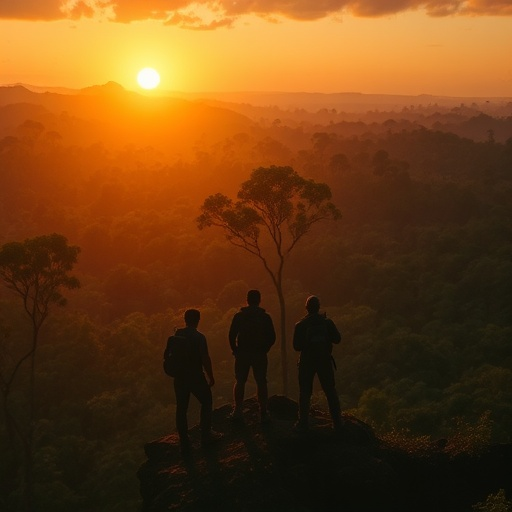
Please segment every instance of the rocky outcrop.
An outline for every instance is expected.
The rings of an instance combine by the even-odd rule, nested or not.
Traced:
[[[352,417],[345,417],[345,426],[342,432],[333,431],[327,414],[313,410],[314,424],[308,433],[296,432],[293,427],[297,414],[297,404],[287,398],[275,396],[268,401],[272,419],[268,424],[260,424],[256,399],[245,401],[244,424],[233,423],[228,416],[232,409],[229,404],[214,411],[214,428],[224,433],[223,441],[207,448],[200,448],[198,426],[190,429],[195,448],[187,455],[181,454],[176,433],[146,444],[147,461],[141,466],[138,473],[144,512],[176,511],[269,512],[328,512],[333,511],[356,512],[444,512],[471,511],[471,505],[502,488],[510,487],[512,452],[510,446],[493,447],[485,454],[478,457],[449,457],[440,445],[433,446],[432,453],[425,457],[413,457],[400,451],[387,449],[374,434],[369,426]]]

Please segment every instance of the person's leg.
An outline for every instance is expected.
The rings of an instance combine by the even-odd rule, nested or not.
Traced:
[[[310,409],[310,402],[313,389],[313,381],[315,373],[315,367],[314,362],[309,360],[301,355],[298,369],[299,391],[299,411],[298,413],[299,417],[298,426],[302,428],[307,428]]]
[[[187,414],[190,396],[190,389],[188,383],[175,378],[174,385],[176,400],[176,427],[180,438],[180,442],[184,445],[189,443],[188,430]]]
[[[194,381],[191,390],[192,394],[197,398],[201,405],[200,414],[201,443],[203,447],[205,447],[222,439],[223,435],[212,430],[211,426],[212,422],[212,408],[213,402],[211,389],[203,375],[201,377]]]
[[[210,386],[208,384],[204,376],[202,376],[194,381],[191,387],[191,393],[196,397],[200,404],[200,427],[202,435],[208,434],[211,429],[212,413],[213,400]]]
[[[234,413],[238,415],[242,413],[245,390],[245,384],[248,377],[250,366],[248,354],[238,353],[235,359],[235,382],[233,390],[234,400]]]
[[[265,353],[253,355],[251,362],[253,370],[253,374],[257,385],[257,395],[260,408],[260,413],[263,420],[267,415],[268,390],[267,379],[268,358]]]
[[[341,415],[341,407],[335,385],[335,377],[331,358],[326,357],[319,363],[318,372],[319,381],[326,396],[332,421],[335,428],[341,428],[343,421]]]

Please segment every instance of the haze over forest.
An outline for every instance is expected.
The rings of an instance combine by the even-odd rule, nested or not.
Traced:
[[[398,430],[434,439],[480,430],[488,443],[510,443],[512,390],[512,98],[464,98],[346,94],[259,93],[140,95],[113,82],[76,91],[20,85],[0,87],[0,245],[53,233],[62,234],[81,250],[72,273],[80,279],[80,288],[65,292],[69,304],[53,310],[42,330],[36,362],[35,502],[39,511],[98,511],[133,510],[139,501],[136,472],[143,457],[141,445],[174,429],[174,398],[169,380],[161,370],[161,356],[167,336],[182,323],[183,310],[194,306],[203,312],[199,328],[207,337],[216,376],[213,392],[216,407],[230,401],[233,373],[227,334],[232,316],[243,303],[249,287],[262,290],[262,305],[278,323],[279,305],[273,285],[258,260],[230,244],[217,228],[199,230],[196,221],[206,197],[220,192],[235,200],[241,184],[259,167],[290,166],[302,177],[327,184],[343,218],[317,224],[295,248],[285,266],[284,285],[288,334],[304,313],[305,298],[313,292],[344,335],[341,345],[335,348],[337,388],[345,411],[372,425],[380,433]],[[30,337],[30,325],[19,297],[0,286],[0,368],[3,381],[8,380]],[[3,421],[0,428],[3,458],[0,462],[0,505],[15,511],[19,498],[19,447]],[[8,403],[18,415],[25,401],[26,368],[14,380]],[[282,393],[278,345],[270,352],[269,393]],[[296,398],[295,359],[289,338],[290,396]],[[315,388],[315,404],[325,407],[320,389]],[[191,403],[191,425],[197,417],[197,407]]]

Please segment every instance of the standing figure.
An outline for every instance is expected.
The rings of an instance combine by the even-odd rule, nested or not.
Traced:
[[[229,332],[229,341],[232,352],[235,358],[235,382],[233,391],[234,399],[234,407],[232,415],[233,420],[243,420],[243,405],[246,381],[251,367],[257,386],[257,394],[260,410],[261,421],[265,422],[268,418],[267,403],[268,398],[267,377],[267,368],[268,364],[267,353],[275,342],[276,336],[272,319],[266,311],[260,307],[261,295],[258,290],[250,290],[247,294],[247,306],[241,308],[233,317]]]
[[[332,356],[332,344],[339,344],[341,336],[333,321],[327,318],[325,313],[320,314],[320,302],[317,296],[309,296],[306,302],[307,315],[295,325],[293,340],[293,348],[301,354],[298,365],[299,391],[299,416],[296,428],[303,430],[308,428],[309,424],[310,401],[313,389],[313,381],[316,373],[328,402],[329,409],[335,429],[340,429],[343,424],[339,399],[335,388],[334,363]]]
[[[176,425],[180,440],[182,451],[187,453],[190,449],[190,441],[188,430],[187,413],[191,394],[195,396],[201,405],[200,416],[201,444],[205,446],[222,439],[222,435],[211,429],[213,404],[211,388],[215,383],[211,361],[208,351],[206,336],[197,330],[200,318],[200,312],[195,309],[189,309],[184,313],[185,328],[177,329],[174,335],[170,337],[166,348],[166,353],[173,353],[176,359],[177,369],[174,376],[174,386],[176,401]]]

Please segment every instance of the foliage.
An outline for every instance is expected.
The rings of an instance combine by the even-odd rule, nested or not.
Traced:
[[[431,435],[418,435],[413,433],[410,429],[404,428],[393,428],[388,431],[383,431],[378,435],[387,447],[398,449],[413,456],[429,456],[436,450],[442,450],[452,457],[463,454],[468,455],[478,455],[484,452],[490,444],[492,433],[492,422],[490,418],[490,412],[486,411],[478,420],[475,424],[471,424],[462,418],[454,418],[452,427],[447,433],[447,438],[437,442],[432,440]]]
[[[484,512],[508,512],[512,511],[512,501],[508,500],[505,493],[504,489],[500,489],[494,494],[490,494],[484,502],[479,502],[472,507],[475,511]]]
[[[491,440],[492,428],[492,421],[490,418],[490,411],[486,411],[478,420],[476,424],[470,424],[462,418],[455,418],[454,433],[450,436],[446,448],[446,452],[453,456],[463,453],[473,455],[481,454],[489,445]]]
[[[257,168],[251,174],[250,179],[242,183],[238,195],[239,201],[235,203],[227,197],[220,193],[210,196],[204,201],[201,214],[197,220],[199,229],[214,226],[222,228],[228,240],[235,245],[259,257],[275,281],[278,273],[269,269],[260,240],[261,228],[269,235],[273,243],[281,266],[283,259],[309,230],[313,224],[326,219],[339,219],[340,213],[331,201],[331,189],[324,183],[316,183],[312,180],[307,180],[298,175],[291,167],[280,167],[272,166],[268,168]]]
[[[250,125],[240,125],[215,143],[195,132],[185,150],[181,134],[162,130],[132,130],[140,138],[128,146],[124,128],[109,135],[97,123],[84,121],[79,113],[38,115],[26,105],[17,131],[15,118],[6,115],[0,140],[0,237],[2,244],[59,232],[82,250],[74,269],[82,285],[65,293],[71,308],[53,308],[40,333],[36,368],[37,396],[34,463],[41,485],[35,488],[37,501],[54,510],[105,510],[137,508],[136,466],[145,458],[141,445],[174,429],[172,385],[160,369],[165,338],[179,325],[186,307],[200,308],[216,375],[215,400],[217,406],[232,400],[233,361],[226,339],[230,320],[250,287],[261,288],[266,309],[277,319],[281,307],[271,276],[226,242],[222,230],[197,230],[197,216],[205,197],[213,198],[212,209],[221,214],[252,243],[255,235],[269,261],[272,240],[261,213],[247,201],[252,195],[266,202],[258,187],[268,184],[263,174],[237,198],[253,169],[282,165],[286,176],[295,181],[291,168],[305,183],[328,184],[330,202],[344,206],[343,223],[316,222],[313,236],[306,237],[308,203],[298,196],[267,195],[294,212],[282,225],[283,241],[302,236],[287,257],[284,281],[287,333],[303,313],[304,298],[317,293],[343,334],[342,344],[334,349],[337,385],[344,408],[379,431],[390,432],[387,440],[412,450],[427,446],[427,439],[448,438],[452,452],[480,450],[486,442],[509,442],[512,429],[512,357],[510,352],[512,288],[512,141],[509,120],[480,118],[468,123],[477,110],[467,107],[448,111],[440,106],[410,109],[399,114],[377,111],[353,118],[345,113],[283,112]],[[27,353],[31,332],[21,300],[4,287],[0,291],[0,367],[5,377],[16,358]],[[0,501],[9,511],[17,509],[19,444],[11,442],[2,409],[0,427]],[[23,413],[27,398],[28,365],[22,366],[9,393],[13,413]],[[280,389],[279,355],[269,352],[269,392]],[[190,423],[198,421],[198,409],[190,402]],[[290,395],[297,393],[296,378],[290,378]],[[487,141],[489,128],[495,129],[495,141]],[[321,198],[324,186],[315,190]]]
[[[53,305],[63,306],[66,301],[60,292],[61,288],[73,289],[80,285],[75,277],[68,275],[76,262],[79,248],[74,246],[68,246],[66,238],[62,235],[53,234],[27,239],[23,243],[13,242],[5,244],[0,248],[0,276],[7,288],[21,297],[25,311],[31,320],[32,338],[27,348],[18,355],[11,354],[12,365],[1,365],[0,370],[3,413],[7,431],[13,443],[19,440],[23,457],[23,485],[24,507],[28,512],[32,511],[34,496],[33,466],[34,462],[34,426],[36,419],[35,376],[35,357],[39,339],[39,332]],[[12,405],[12,393],[17,375],[26,361],[30,362],[28,383],[26,393],[27,398],[26,411],[16,411]]]
[[[379,435],[380,439],[384,442],[386,446],[392,449],[397,449],[403,451],[408,454],[414,456],[428,456],[432,451],[432,442],[430,436],[424,435],[415,435],[410,432],[410,430],[404,429],[398,430],[394,429]]]
[[[61,306],[65,305],[66,300],[60,292],[60,288],[74,289],[79,286],[78,279],[67,274],[76,262],[79,248],[75,246],[68,246],[66,238],[62,235],[54,234],[40,236],[20,242],[12,242],[3,245],[0,250],[0,277],[4,282],[5,286],[21,297],[26,311],[31,318],[35,326],[40,326],[47,317],[50,306],[54,304]]]

